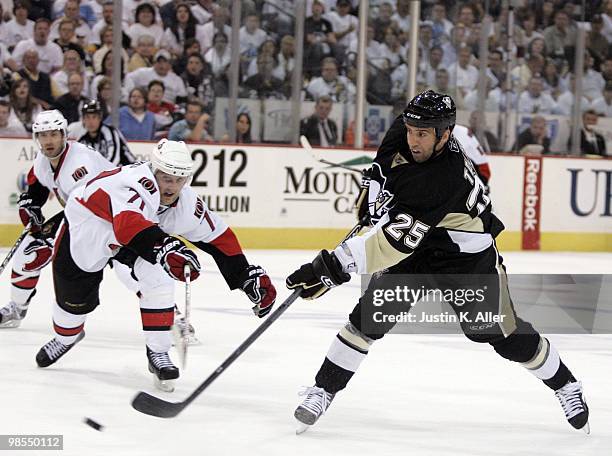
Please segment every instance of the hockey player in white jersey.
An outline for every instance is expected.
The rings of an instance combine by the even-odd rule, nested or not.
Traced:
[[[487,156],[474,132],[470,128],[457,124],[453,130],[453,135],[462,147],[464,152],[474,165],[474,167],[484,184],[488,184],[491,174]]]
[[[265,315],[274,303],[275,291],[262,269],[248,265],[233,234],[223,222],[207,210],[202,201],[187,186],[193,171],[193,162],[185,143],[162,140],[154,149],[151,163],[136,164],[102,173],[73,195],[65,206],[66,221],[58,236],[54,265],[56,300],[53,315],[56,336],[40,350],[36,358],[39,366],[45,367],[54,363],[84,337],[85,317],[99,304],[98,291],[103,269],[110,259],[126,258],[125,251],[132,252],[136,257],[131,272],[137,282],[141,311],[149,368],[155,375],[161,389],[172,390],[171,380],[178,378],[179,372],[167,356],[171,343],[170,329],[174,318],[174,280],[184,281],[184,266],[191,267],[191,280],[197,279],[200,268],[196,255],[180,240],[167,233],[180,233],[214,255],[216,259],[226,257],[225,266],[221,268],[231,287],[241,286],[256,303],[256,314]],[[159,225],[158,211],[164,220],[164,226]],[[239,285],[236,277],[245,278]]]
[[[104,170],[112,168],[112,164],[93,149],[81,144],[67,140],[67,121],[58,110],[42,111],[33,124],[33,138],[39,150],[27,177],[28,190],[19,197],[19,215],[24,226],[31,225],[30,233],[23,241],[15,254],[12,267],[11,286],[11,299],[8,305],[0,309],[0,328],[17,328],[26,314],[42,269],[51,261],[53,237],[62,217],[61,213],[45,223],[41,209],[52,191],[63,206],[72,191]]]

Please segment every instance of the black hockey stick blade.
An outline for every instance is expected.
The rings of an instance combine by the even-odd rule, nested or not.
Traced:
[[[185,407],[185,403],[181,402],[175,403],[166,401],[151,395],[145,392],[139,392],[132,402],[132,407],[142,413],[152,416],[163,418],[172,418],[178,415]]]

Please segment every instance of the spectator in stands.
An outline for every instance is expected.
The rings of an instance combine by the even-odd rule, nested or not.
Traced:
[[[433,38],[432,25],[431,21],[421,21],[419,28],[419,47],[423,55],[427,56],[430,50],[434,44]]]
[[[213,46],[208,50],[204,56],[205,61],[209,64],[213,75],[214,93],[222,97],[229,95],[229,82],[227,76],[227,72],[231,62],[231,51],[228,45],[228,37],[223,33],[217,33],[213,40]]]
[[[455,87],[451,87],[449,83],[450,81],[450,77],[447,68],[439,68],[436,72],[435,82],[432,86],[432,89],[437,92],[450,95],[454,100],[457,105],[460,99],[461,106],[463,103],[463,97],[459,94]]]
[[[260,99],[269,98],[274,98],[279,99],[288,98],[288,94],[282,80],[276,78],[273,74],[274,69],[277,65],[274,56],[263,53],[257,56],[257,74],[250,77],[242,84],[243,89],[242,93],[242,97],[260,98]]]
[[[338,75],[337,63],[333,57],[327,57],[322,62],[322,67],[321,76],[313,79],[309,83],[306,88],[307,95],[315,100],[324,95],[328,95],[336,102],[350,102],[354,101],[355,94],[356,90],[354,84],[348,80],[345,76]]]
[[[601,74],[593,69],[594,59],[590,52],[586,50],[584,60],[584,72],[582,82],[582,90],[585,97],[591,101],[600,96],[605,85],[605,81]]]
[[[406,53],[406,49],[400,44],[398,32],[392,27],[388,27],[384,32],[383,40],[384,40],[380,47],[380,57],[386,59],[389,63],[389,71],[392,71],[398,67],[402,62],[403,57]],[[430,55],[429,52],[422,55]]]
[[[536,12],[536,21],[538,30],[544,29],[554,24],[554,2],[551,0],[546,0],[540,4]]]
[[[468,134],[474,134],[487,152],[502,152],[497,136],[492,132],[490,130],[487,124],[486,116],[481,112],[476,110],[471,112],[469,120],[469,127]],[[479,127],[482,127],[482,135],[478,135]]]
[[[330,56],[337,42],[331,22],[323,17],[324,7],[323,3],[318,0],[314,0],[312,6],[312,15],[305,19],[304,71],[306,75],[311,77],[320,74],[319,62],[326,56]]]
[[[42,110],[40,104],[35,102],[30,92],[30,87],[28,81],[24,79],[19,80],[14,82],[11,88],[9,99],[11,104],[12,110],[28,132],[31,133],[32,129],[32,124],[35,118]]]
[[[152,68],[141,68],[127,74],[125,80],[125,85],[127,92],[136,87],[147,87],[152,80],[159,80],[163,82],[165,86],[165,100],[174,104],[181,104],[186,100],[187,92],[183,80],[173,72],[170,62],[171,57],[169,52],[165,49],[161,49],[154,55],[154,64]]]
[[[80,120],[82,106],[88,99],[82,95],[84,82],[83,77],[81,74],[75,72],[70,74],[68,78],[68,92],[57,99],[54,105],[65,117],[69,124]]]
[[[202,102],[205,112],[212,113],[215,98],[213,78],[210,67],[204,60],[200,54],[193,54],[188,58],[185,70],[181,75],[187,89],[188,97],[198,99]]]
[[[548,55],[545,42],[543,38],[538,37],[532,40],[527,47],[527,57],[534,56],[541,56],[545,61]]]
[[[544,67],[544,58],[539,55],[530,55],[527,59],[525,63],[512,69],[511,76],[518,91],[522,91],[528,86],[531,79],[542,74]]]
[[[154,139],[155,125],[155,115],[146,109],[147,100],[147,96],[144,89],[137,87],[130,90],[128,98],[128,105],[124,106],[119,109],[119,128],[126,140],[150,140]]]
[[[610,48],[608,40],[602,33],[604,24],[602,16],[596,13],[591,20],[591,30],[586,35],[586,47],[595,58],[597,61],[597,66],[608,57]]]
[[[14,2],[13,9],[13,18],[4,25],[4,44],[11,50],[20,42],[32,39],[34,35],[34,22],[28,19],[29,5],[26,1],[18,1],[20,0]]]
[[[251,131],[251,127],[252,123],[249,114],[245,112],[238,114],[237,118],[236,127],[236,143],[243,143],[248,144],[252,143]],[[225,142],[229,141],[229,134],[225,134],[220,141]]]
[[[557,65],[553,59],[548,58],[545,64],[542,76],[544,86],[544,90],[548,91],[555,99],[563,91],[562,82],[559,73]]]
[[[525,17],[522,22],[522,27],[519,39],[517,42],[518,47],[525,51],[532,41],[537,38],[543,39],[543,35],[536,29],[536,20],[534,15],[530,14]]]
[[[181,1],[177,2],[171,1],[169,5],[176,5],[175,12],[175,19],[165,30],[161,44],[165,48],[169,50],[175,56],[181,56],[183,51],[186,40],[195,38],[196,32],[197,21],[191,10],[189,4]]]
[[[603,11],[602,18],[604,22],[603,34],[607,37],[608,42],[612,42],[612,0],[604,0],[603,5]]]
[[[357,40],[358,22],[358,18],[350,14],[351,4],[349,0],[338,0],[336,6],[336,11],[332,11],[327,14],[326,17],[332,25],[332,29],[334,33],[337,44],[336,45],[336,58],[343,57],[352,40]]]
[[[262,17],[264,21],[264,29],[279,36],[293,33],[294,29],[294,18],[295,4],[294,0],[265,0],[262,10]]]
[[[558,114],[567,116],[571,116],[573,112],[575,100],[576,88],[575,82],[575,77],[572,73],[569,76],[569,89],[564,91],[556,98],[557,108],[554,114]],[[590,104],[589,100],[584,96],[582,96],[580,108],[581,112],[589,108]]]
[[[503,59],[503,53],[498,50],[491,50],[488,55],[488,64],[487,75],[496,82],[496,86],[502,80],[506,78],[506,63]]]
[[[323,95],[316,100],[314,113],[310,116],[302,120],[300,124],[300,134],[306,137],[311,144],[325,147],[334,146],[338,143],[338,129],[336,124],[333,120],[329,118],[333,105],[333,101],[331,97],[327,95]]]
[[[176,12],[178,5],[184,3],[184,0],[171,0],[160,7],[159,12],[162,22],[163,27],[167,30],[169,28],[177,24],[177,19]],[[191,7],[190,10],[191,13]]]
[[[187,64],[188,58],[192,55],[197,54],[203,56],[201,49],[200,43],[194,38],[192,39],[188,39],[185,41],[184,48],[182,54],[179,58],[174,60],[173,65],[173,69],[176,74],[182,74],[185,70]]]
[[[395,32],[395,36],[399,38],[399,33],[396,29],[392,27],[392,22],[391,17],[393,14],[393,7],[390,1],[385,1],[379,5],[378,15],[371,22],[372,26],[374,27],[375,33],[374,39],[379,42],[385,41],[385,36],[388,32],[387,33],[387,29],[391,28]],[[313,14],[314,16],[314,9]]]
[[[470,49],[467,47],[462,47],[458,52],[458,61],[448,69],[450,78],[450,84],[457,87],[457,90],[461,92],[462,96],[466,95],[468,91],[474,89],[478,81],[479,73],[478,69],[470,63],[472,56]]]
[[[523,154],[525,152],[534,153],[536,148],[526,146],[542,146],[537,148],[543,154],[550,154],[550,138],[548,135],[546,121],[544,117],[536,115],[531,120],[531,125],[521,133],[520,133],[514,146],[513,145],[513,150]]]
[[[147,110],[153,113],[155,117],[155,126],[157,131],[167,129],[172,123],[174,114],[178,108],[177,106],[164,100],[165,87],[162,81],[154,80],[148,84],[148,90],[147,97],[148,101],[146,106]]]
[[[95,73],[100,73],[102,70],[102,62],[108,52],[112,50],[113,46],[113,26],[108,26],[103,28],[101,32],[101,37],[102,45],[99,49],[95,51],[92,58],[92,62],[93,68]],[[123,62],[124,67],[128,67],[128,55],[124,48],[120,51],[122,52]]]
[[[30,49],[24,53],[23,60],[23,68],[12,75],[15,80],[24,79],[29,83],[31,95],[35,103],[40,104],[45,109],[49,109],[54,102],[56,97],[61,95],[60,90],[56,83],[51,79],[50,75],[39,70],[39,59],[37,49]]]
[[[64,18],[59,24],[58,31],[58,37],[54,41],[61,49],[63,53],[69,50],[73,50],[77,52],[82,62],[84,62],[86,58],[85,52],[82,46],[76,42],[75,26],[74,22],[69,19]]]
[[[69,50],[64,53],[64,65],[60,70],[51,75],[51,79],[57,86],[59,92],[59,96],[63,95],[69,91],[68,82],[69,75],[73,73],[78,73],[82,76],[83,84],[82,95],[88,97],[90,92],[89,87],[89,79],[85,70],[78,52],[74,50]]]
[[[539,77],[532,77],[528,85],[527,89],[520,94],[518,102],[518,111],[524,113],[529,113],[552,114],[557,111],[557,106],[551,95],[543,91],[543,80]]]
[[[186,104],[185,118],[172,125],[168,134],[168,139],[176,141],[212,141],[212,137],[208,131],[210,119],[210,115],[204,112],[203,106],[199,100],[191,99]]]
[[[103,119],[107,118],[110,113],[112,101],[112,82],[111,78],[105,76],[98,80],[96,87],[95,85],[96,93],[96,98],[100,103],[103,113],[102,117]]]
[[[219,5],[215,5],[215,0],[197,0],[191,7],[192,12],[200,25],[206,24],[213,16],[214,9]]]
[[[603,62],[601,66],[601,74],[605,81],[607,82],[612,81],[612,57],[607,57]]]
[[[428,53],[428,60],[424,66],[424,70],[425,80],[428,86],[432,86],[435,84],[436,74],[439,69],[443,68],[442,62],[444,54],[442,48],[439,46],[433,46]]]
[[[147,35],[154,38],[156,48],[160,47],[164,31],[160,24],[156,24],[156,12],[153,6],[149,3],[141,3],[136,9],[134,17],[135,17],[135,21],[129,28],[127,32],[131,39],[132,43],[136,43],[140,36]]]
[[[486,97],[484,106],[485,112],[499,112],[500,108],[500,104],[501,90],[498,88],[496,83],[490,78],[486,78],[486,84],[485,88],[486,92]],[[467,93],[464,99],[462,108],[471,111],[478,109],[479,105],[479,100],[478,85],[474,89]]]
[[[400,42],[405,46],[409,38],[409,33],[411,22],[410,13],[410,0],[396,0],[396,12],[392,15],[391,19],[394,27],[399,33]]]
[[[130,58],[128,65],[128,72],[133,72],[140,68],[149,68],[153,66],[153,59],[155,51],[155,42],[154,38],[148,35],[141,35],[136,42],[136,49]]]
[[[546,47],[546,51],[550,57],[563,59],[567,55],[572,53],[575,46],[577,32],[576,28],[570,26],[570,19],[566,11],[562,10],[558,10],[554,16],[554,25],[550,26],[545,29],[543,34]]]
[[[439,2],[434,4],[431,11],[432,30],[434,43],[439,46],[450,39],[451,32],[453,27],[453,23],[447,19],[446,6],[443,2]]]
[[[295,40],[293,36],[289,35],[285,35],[281,39],[279,52],[276,56],[277,66],[274,71],[274,75],[284,81],[290,92],[292,74],[295,63]]]
[[[113,16],[114,6],[112,0],[103,0],[102,5],[102,19],[101,19],[93,25],[91,34],[90,45],[100,46],[102,44],[101,39],[101,34],[103,29],[108,26],[112,26],[113,22]],[[126,33],[124,29],[122,29],[122,47],[125,49],[131,47],[131,39]]]
[[[245,17],[245,25],[240,28],[239,33],[240,52],[241,60],[241,68],[244,75],[251,61],[256,59],[259,48],[268,37],[267,33],[260,28],[260,20],[258,14],[251,14]]]
[[[63,11],[64,15],[56,19],[51,26],[50,31],[50,39],[56,39],[59,35],[59,26],[65,19],[75,23],[75,34],[81,45],[85,47],[89,44],[91,37],[91,29],[87,22],[81,18],[79,0],[68,0],[65,4]]]
[[[442,45],[444,55],[443,64],[445,68],[447,68],[456,63],[459,50],[463,47],[467,47],[466,30],[465,26],[458,22],[451,31],[450,41],[445,41]]]
[[[607,117],[612,117],[612,81],[607,81],[602,94],[603,96],[596,99],[592,101],[591,108],[598,114]]]
[[[61,68],[63,61],[63,54],[60,47],[55,43],[49,41],[50,20],[43,18],[36,20],[34,31],[34,38],[22,41],[17,44],[12,54],[12,58],[5,63],[13,71],[18,71],[22,66],[23,55],[27,50],[36,49],[39,56],[39,70],[49,74]]]
[[[366,47],[366,53],[368,64],[372,65],[379,69],[389,70],[389,62],[387,58],[383,56],[383,50],[380,43],[374,40],[374,30],[372,26],[368,24],[367,28]],[[358,45],[357,39],[354,39],[349,45],[347,54],[350,56],[348,62],[356,60]]]
[[[602,135],[594,130],[594,128],[597,124],[598,118],[596,111],[589,109],[582,113],[582,127],[580,133],[580,153],[584,155],[592,155],[605,156],[607,155],[605,138]],[[571,135],[568,141],[568,150],[572,152],[572,140]]]
[[[22,123],[15,117],[11,117],[11,106],[9,102],[5,100],[0,100],[0,136],[5,136],[24,137],[28,136],[28,134]]]
[[[97,89],[99,83],[102,78],[107,78],[112,80],[113,58],[112,56],[113,52],[109,49],[102,60],[102,67],[100,72],[94,77],[90,86],[91,88],[91,98],[97,98],[98,94]],[[121,64],[121,80],[124,81],[125,75],[124,66],[124,62],[122,59]]]
[[[205,57],[208,51],[208,50],[212,48],[214,44],[214,37],[220,33],[225,36],[227,42],[227,37],[231,36],[231,27],[227,25],[229,18],[229,10],[225,7],[218,7],[213,10],[212,20],[209,22],[196,28],[196,39],[200,44]]]

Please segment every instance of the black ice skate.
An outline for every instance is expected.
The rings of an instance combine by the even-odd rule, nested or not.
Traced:
[[[155,385],[161,390],[166,392],[170,392],[174,391],[174,383],[172,380],[179,378],[179,370],[171,361],[167,352],[158,353],[151,350],[147,346],[147,357],[149,361],[148,367],[150,372],[154,374]]]
[[[310,426],[314,425],[321,415],[327,410],[335,395],[327,392],[322,388],[315,386],[307,388],[298,394],[301,396],[306,394],[306,397],[302,404],[297,407],[294,413],[295,418],[298,420],[298,427],[295,433],[300,434],[306,431]]]
[[[555,391],[555,394],[561,404],[567,420],[576,429],[583,430],[585,433],[590,434],[590,427],[588,422],[589,410],[583,395],[582,383],[574,380],[569,382],[561,388]]]
[[[39,367],[47,367],[53,364],[64,355],[86,336],[83,329],[78,335],[74,343],[69,345],[64,344],[55,338],[51,340],[40,349],[36,356],[36,361]]]

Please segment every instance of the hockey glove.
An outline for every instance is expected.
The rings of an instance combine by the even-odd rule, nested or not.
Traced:
[[[173,279],[185,282],[184,267],[189,264],[191,271],[190,280],[197,280],[201,267],[196,255],[194,252],[187,248],[185,244],[180,239],[169,236],[163,240],[161,244],[155,247],[156,260]]]
[[[276,296],[276,290],[269,277],[263,268],[259,266],[249,265],[247,269],[241,274],[242,289],[248,297],[255,305],[252,309],[255,315],[261,318],[267,315],[271,310],[275,302]]]
[[[29,272],[38,271],[42,269],[50,263],[52,258],[53,248],[50,242],[45,239],[34,239],[24,250],[24,254],[27,255],[34,254],[34,259],[24,265],[23,270]]]
[[[303,265],[296,271],[287,277],[286,282],[287,288],[292,289],[302,288],[301,297],[308,300],[317,298],[321,296],[332,288],[342,284],[350,280],[350,275],[342,271],[342,266],[334,254],[326,250],[322,250],[312,262]]]
[[[369,190],[371,179],[371,167],[362,171],[361,189],[359,195],[355,203],[355,208],[357,212],[357,220],[363,224],[361,225],[367,225],[370,223],[369,204]]]
[[[27,226],[31,221],[32,227],[35,231],[38,231],[44,222],[44,217],[41,210],[41,207],[35,203],[28,193],[22,193],[20,196],[18,201],[19,215],[23,225]]]

